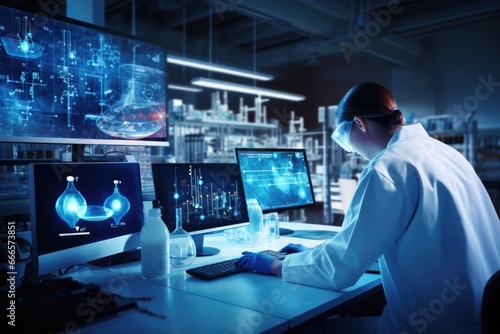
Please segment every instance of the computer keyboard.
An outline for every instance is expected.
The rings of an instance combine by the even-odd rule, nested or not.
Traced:
[[[235,264],[235,262],[238,258],[233,259],[225,260],[201,266],[188,269],[185,271],[190,275],[202,279],[209,280],[222,277],[241,272],[248,270]],[[275,259],[282,259],[288,254],[270,250],[266,250],[261,252]]]

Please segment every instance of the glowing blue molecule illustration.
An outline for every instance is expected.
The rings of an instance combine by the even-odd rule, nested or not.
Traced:
[[[115,226],[119,226],[121,218],[129,211],[130,207],[130,203],[128,199],[124,196],[120,194],[118,187],[119,182],[121,181],[115,180],[113,182],[115,186],[113,194],[106,199],[103,206],[106,209],[113,211],[112,217],[115,222]]]
[[[74,228],[79,220],[86,214],[87,208],[87,204],[85,199],[76,188],[74,184],[75,177],[71,176],[66,177],[67,182],[67,186],[65,190],[59,197],[56,202],[55,206],[57,214],[71,227],[69,228]]]

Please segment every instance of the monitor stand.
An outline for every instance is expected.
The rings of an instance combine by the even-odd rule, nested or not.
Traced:
[[[128,250],[121,253],[113,254],[115,255],[106,256],[102,258],[90,261],[87,263],[102,268],[116,265],[121,264],[139,261],[141,260],[141,252],[140,248],[135,248],[137,249]]]
[[[199,257],[210,256],[218,254],[221,251],[217,248],[213,247],[205,247],[203,246],[204,240],[204,234],[195,234],[197,235],[192,235],[192,237],[195,243],[196,247],[196,256]]]
[[[280,236],[282,235],[286,235],[294,233],[294,230],[289,229],[285,228],[281,228],[280,226],[279,231]]]

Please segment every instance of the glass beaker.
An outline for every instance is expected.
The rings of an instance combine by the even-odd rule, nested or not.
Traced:
[[[190,234],[187,233],[182,227],[182,208],[176,208],[176,228],[170,235],[170,262],[172,266],[177,268],[187,266],[191,264],[196,257],[196,246],[194,241]]]
[[[263,218],[263,232],[265,240],[266,241],[272,241],[280,236],[279,231],[279,217],[277,212],[271,212],[269,213],[264,215]]]
[[[105,133],[113,137],[128,139],[138,139],[150,136],[162,129],[165,125],[165,113],[163,100],[160,94],[163,72],[153,68],[132,64],[124,64],[120,66],[120,80],[128,80],[127,87],[120,100],[115,103],[96,120],[96,124],[99,129]]]

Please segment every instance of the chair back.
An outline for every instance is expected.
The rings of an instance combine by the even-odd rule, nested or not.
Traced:
[[[493,274],[487,282],[484,290],[482,302],[481,317],[481,334],[496,334],[500,333],[500,269],[497,272]]]

